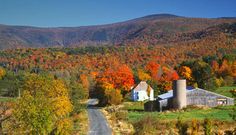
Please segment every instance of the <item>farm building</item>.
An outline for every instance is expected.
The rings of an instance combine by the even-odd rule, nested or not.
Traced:
[[[157,109],[158,111],[162,111],[168,109],[174,108],[175,109],[180,109],[187,106],[188,105],[201,105],[211,107],[213,107],[221,105],[233,105],[234,103],[234,99],[229,97],[228,97],[212,92],[203,89],[197,88],[186,88],[186,80],[177,80],[173,82],[173,89],[166,93],[158,96],[157,100],[157,104],[158,108]]]
[[[153,88],[150,87],[145,81],[141,81],[138,85],[131,90],[131,98],[133,101],[137,101],[152,100],[150,101],[154,100],[154,92]]]

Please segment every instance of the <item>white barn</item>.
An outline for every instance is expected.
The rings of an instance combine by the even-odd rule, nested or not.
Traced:
[[[154,99],[154,92],[153,88],[150,87],[145,81],[141,81],[136,87],[132,89],[131,94],[131,99],[134,101],[140,101],[149,100],[153,101]]]

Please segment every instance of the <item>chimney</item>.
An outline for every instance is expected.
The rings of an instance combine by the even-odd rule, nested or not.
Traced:
[[[186,81],[185,79],[181,79],[179,80],[174,80],[173,83],[172,87],[173,89],[173,107],[176,109],[181,109],[185,107],[186,107],[187,104],[187,100],[186,97],[187,99],[186,95],[187,97],[186,92]]]

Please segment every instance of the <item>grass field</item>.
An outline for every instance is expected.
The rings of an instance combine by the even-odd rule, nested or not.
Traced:
[[[148,115],[156,119],[167,120],[175,120],[179,117],[180,117],[184,120],[188,120],[195,119],[202,120],[206,118],[223,121],[232,121],[232,119],[230,115],[236,107],[236,106],[223,106],[212,108],[198,109],[200,108],[191,108],[187,109],[184,111],[179,111],[173,112],[169,111],[165,112],[144,112],[144,102],[125,102],[124,105],[124,109],[127,110],[128,110],[128,119],[130,122],[134,122],[139,120],[144,117]],[[216,90],[215,92],[226,96],[232,97],[231,93],[228,91],[236,88],[236,86],[231,86],[233,87],[222,87]]]
[[[224,121],[232,121],[232,118],[230,117],[230,113],[232,113],[234,108],[235,110],[236,108],[235,106],[226,106],[224,107],[220,107],[204,109],[190,109],[186,111],[174,112],[149,112],[133,111],[129,111],[128,115],[128,119],[130,122],[134,122],[148,115],[154,118],[162,120],[177,120],[178,117],[182,118],[184,120],[188,120],[195,119],[202,120],[205,118]]]

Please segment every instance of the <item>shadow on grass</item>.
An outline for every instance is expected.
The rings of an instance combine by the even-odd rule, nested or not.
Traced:
[[[144,110],[142,109],[128,109],[129,112],[144,112]]]

